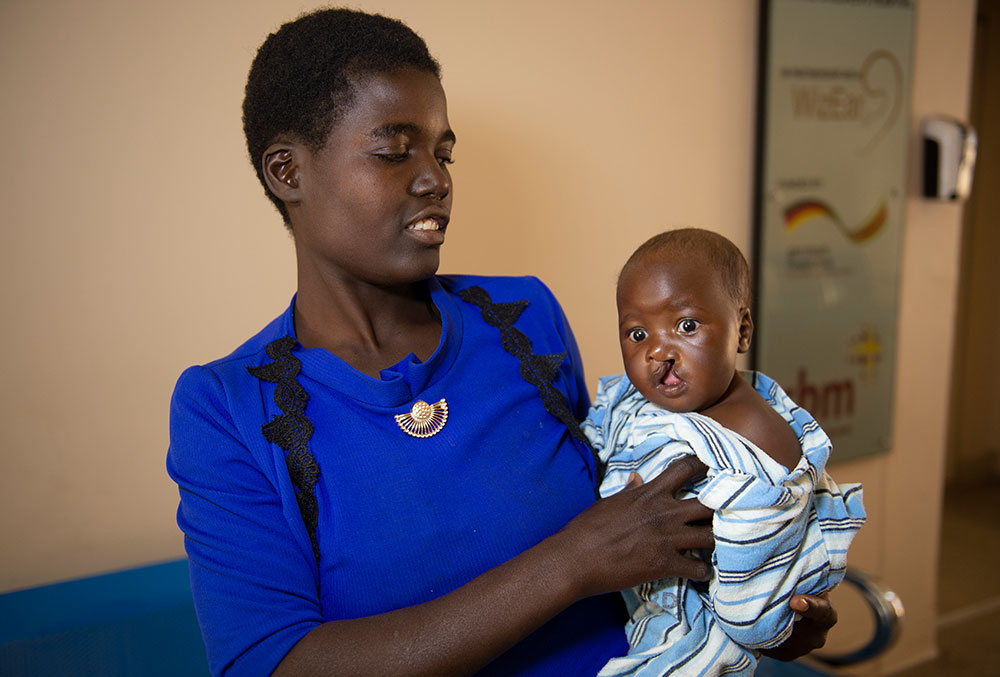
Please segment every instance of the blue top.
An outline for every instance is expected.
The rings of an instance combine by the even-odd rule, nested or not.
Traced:
[[[551,412],[554,394],[571,416],[580,420],[590,407],[579,353],[564,315],[552,294],[537,279],[441,276],[430,281],[431,296],[442,318],[441,344],[425,363],[411,355],[372,379],[323,349],[305,349],[294,340],[293,306],[226,358],[184,371],[172,396],[168,471],[181,490],[178,517],[190,563],[193,594],[213,674],[269,674],[296,642],[322,622],[371,615],[437,598],[524,551],[555,532],[596,499],[593,453]],[[588,599],[572,607],[489,666],[497,674],[595,674],[609,657],[626,652],[618,595]],[[282,443],[319,468],[312,492],[317,513],[312,535],[305,525],[282,447],[265,439],[263,424],[282,425],[296,420]],[[446,399],[449,419],[439,433],[425,439],[404,434],[393,416],[408,413],[416,400],[434,403]],[[274,383],[247,370],[282,362],[265,349],[284,336],[290,349],[277,391]],[[473,286],[486,291],[487,308],[460,299],[458,293]],[[288,398],[299,385],[308,400]]]

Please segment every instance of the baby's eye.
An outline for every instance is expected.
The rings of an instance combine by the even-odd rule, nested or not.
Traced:
[[[647,333],[641,326],[636,328],[630,329],[627,333],[627,337],[632,341],[637,343],[644,341],[647,337]]]
[[[689,334],[695,332],[700,323],[693,319],[686,318],[681,320],[678,324],[678,328],[681,333],[685,334]]]

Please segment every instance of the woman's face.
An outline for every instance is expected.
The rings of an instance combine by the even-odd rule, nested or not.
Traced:
[[[410,283],[428,278],[437,271],[441,247],[450,216],[452,189],[449,170],[455,138],[448,122],[445,93],[434,74],[407,68],[391,73],[364,76],[355,83],[353,102],[334,126],[325,145],[315,153],[306,151],[298,169],[299,200],[288,206],[301,274],[317,273],[320,279],[336,278],[385,286]]]

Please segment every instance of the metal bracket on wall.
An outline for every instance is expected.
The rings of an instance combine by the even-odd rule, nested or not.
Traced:
[[[837,655],[814,654],[809,656],[814,660],[830,666],[842,666],[854,664],[877,657],[893,645],[898,638],[901,631],[904,608],[900,597],[882,582],[869,574],[856,568],[848,567],[844,580],[858,589],[872,612],[875,623],[874,634],[868,643],[858,649]]]

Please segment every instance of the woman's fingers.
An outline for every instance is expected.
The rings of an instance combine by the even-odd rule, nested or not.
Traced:
[[[706,473],[708,468],[694,456],[685,456],[672,463],[658,476],[643,484],[642,478],[636,473],[631,473],[625,489],[642,488],[634,495],[637,508],[645,513],[670,552],[700,549],[713,549],[715,544],[711,529],[713,511],[694,499],[677,499],[676,494],[693,479]],[[680,565],[690,572],[692,559],[683,556],[683,561],[676,560],[670,565]]]
[[[680,578],[703,581],[710,578],[711,570],[708,564],[702,561],[682,555],[678,553],[670,564],[671,575]]]
[[[672,463],[656,478],[650,482],[663,485],[674,496],[684,485],[707,472],[707,467],[692,455],[686,455]]]
[[[695,457],[676,460],[662,474],[644,483],[640,475],[631,474],[623,490],[600,501],[573,520],[564,530],[574,544],[577,553],[570,558],[575,562],[587,562],[588,566],[577,570],[583,576],[582,588],[591,594],[622,589],[656,579],[671,576],[701,580],[710,577],[710,566],[692,556],[694,551],[711,550],[715,544],[711,529],[712,511],[694,499],[679,499],[675,496],[691,479],[707,471]]]
[[[697,516],[692,517],[685,522],[686,530],[679,534],[677,540],[679,548],[690,550],[713,550],[715,546],[715,541],[711,526],[711,512],[709,509],[709,515],[708,520]],[[692,503],[698,503],[694,499],[690,499]],[[702,511],[698,510],[699,516]]]

